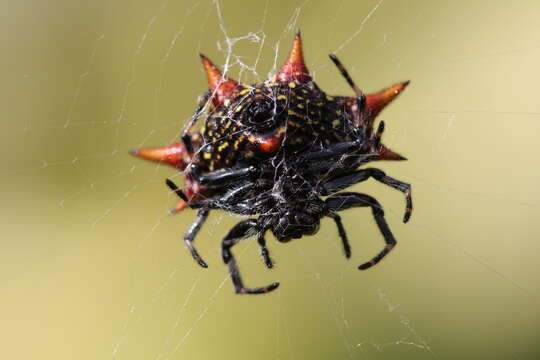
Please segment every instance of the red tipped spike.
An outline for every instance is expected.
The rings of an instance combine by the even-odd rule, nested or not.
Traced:
[[[388,148],[384,145],[382,144],[381,143],[376,152],[377,154],[375,160],[407,160],[406,158],[399,154]]]
[[[175,214],[182,211],[183,210],[189,206],[189,204],[182,199],[179,199],[175,207],[170,210],[170,214]]]
[[[201,59],[202,63],[207,75],[209,84],[211,89],[214,90],[223,82],[228,81],[223,76],[220,70],[206,57],[202,54],[200,54]]]
[[[190,155],[187,150],[183,142],[178,142],[180,143],[175,143],[167,147],[159,148],[148,148],[135,150],[130,153],[133,155],[145,159],[153,161],[165,163],[177,168],[183,171],[191,160]]]
[[[288,82],[295,80],[306,83],[312,80],[303,58],[302,42],[299,30],[296,35],[294,40],[292,49],[287,60],[275,77],[275,81]]]
[[[207,58],[204,55],[200,54],[201,60],[204,68],[207,74],[209,84],[211,90],[214,90],[213,101],[214,105],[218,105],[223,104],[224,100],[231,97],[238,87],[242,87],[236,81],[223,76],[220,70]]]
[[[382,90],[376,93],[371,94],[367,95],[366,102],[366,110],[369,118],[373,119],[392,101],[406,88],[410,81],[405,81],[405,82],[394,85],[388,88]]]

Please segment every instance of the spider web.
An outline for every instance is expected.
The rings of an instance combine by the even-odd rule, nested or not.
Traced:
[[[539,202],[536,136],[540,111],[536,97],[540,29],[534,15],[539,9],[533,1],[519,4],[470,2],[391,1],[387,0],[324,2],[314,0],[245,2],[212,0],[169,2],[57,2],[53,4],[5,4],[5,59],[4,105],[7,122],[4,134],[4,249],[1,262],[4,288],[5,358],[157,359],[257,358],[264,359],[414,359],[449,358],[534,359],[538,357],[539,308],[537,222]],[[284,61],[297,28],[302,30],[307,65],[319,86],[328,93],[352,96],[352,92],[326,55],[336,52],[359,86],[369,93],[403,80],[412,79],[411,87],[379,116],[387,125],[382,142],[411,159],[406,162],[371,164],[412,185],[415,208],[410,224],[401,224],[403,201],[400,193],[371,180],[350,188],[379,199],[399,246],[375,268],[360,273],[356,268],[380,250],[384,242],[367,209],[348,210],[342,216],[352,247],[353,257],[346,261],[334,223],[324,220],[319,234],[283,244],[267,239],[276,268],[267,271],[252,240],[245,241],[234,248],[247,287],[281,282],[280,289],[262,296],[236,296],[218,250],[223,234],[241,219],[224,211],[214,211],[195,241],[210,268],[198,268],[181,242],[194,217],[193,211],[167,215],[176,200],[163,184],[165,178],[182,179],[172,168],[143,162],[128,155],[129,149],[173,143],[194,111],[197,97],[208,88],[196,53],[203,52],[227,74],[244,83],[260,82],[273,75]]]

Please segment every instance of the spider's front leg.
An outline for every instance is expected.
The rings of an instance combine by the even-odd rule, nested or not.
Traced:
[[[201,258],[198,252],[193,244],[195,238],[200,229],[206,220],[209,214],[209,210],[203,208],[198,211],[196,219],[190,228],[184,236],[184,241],[193,258],[194,258],[201,267],[207,268],[208,266],[206,262]]]
[[[194,164],[190,166],[189,175],[199,184],[210,187],[215,186],[221,186],[238,182],[243,179],[256,179],[260,173],[259,169],[253,166],[244,168],[220,170],[201,175],[197,165]],[[214,208],[220,208],[220,205],[230,200],[235,197],[242,196],[248,189],[239,189],[237,188],[227,193],[223,199],[218,199],[215,201],[207,201],[207,200],[192,202],[184,192],[176,186],[176,185],[171,179],[166,179],[166,185],[182,199],[187,203],[189,203],[191,208],[199,208],[203,207]],[[252,187],[254,186],[249,184],[247,185]]]
[[[194,209],[198,209],[197,218],[184,236],[184,241],[192,256],[201,267],[208,268],[207,264],[200,256],[194,245],[194,240],[200,229],[206,220],[211,209],[225,209],[231,212],[243,215],[255,215],[256,211],[251,202],[245,201],[247,196],[255,186],[253,183],[247,183],[230,190],[220,197],[213,199],[207,199],[190,203],[190,207]],[[265,263],[268,268],[274,267],[265,243],[264,231],[259,233],[258,242],[261,250],[261,254]],[[185,201],[189,202],[187,197],[177,186],[172,180],[167,179],[166,183],[169,188]]]
[[[185,233],[184,237],[184,241],[187,247],[195,261],[202,267],[207,268],[208,266],[206,262],[201,258],[193,243],[197,234],[207,218],[210,210],[206,207],[198,209],[197,217],[191,226],[189,230]],[[169,188],[174,192],[183,200],[187,203],[190,201],[186,195],[182,192],[172,180],[166,178],[166,183]]]
[[[359,270],[364,270],[369,268],[376,264],[381,260],[394,248],[397,243],[384,217],[384,212],[379,202],[374,198],[368,195],[364,194],[349,192],[341,193],[328,197],[325,201],[328,210],[330,214],[340,211],[355,207],[371,207],[374,218],[380,231],[384,238],[386,245],[378,254],[369,261],[359,266]],[[333,215],[327,215],[331,217]]]
[[[260,172],[258,168],[254,166],[250,166],[242,168],[228,169],[215,171],[204,174],[201,174],[199,170],[197,165],[193,164],[190,168],[190,173],[197,182],[202,185],[209,186],[217,186],[235,182],[245,179],[253,179],[259,176]]]
[[[240,222],[232,228],[222,241],[222,256],[224,261],[228,266],[231,277],[236,293],[245,294],[260,294],[269,292],[276,289],[279,285],[279,283],[275,282],[268,286],[256,288],[248,288],[244,287],[235,258],[230,250],[235,244],[256,234],[257,233],[264,233],[264,230],[260,228],[260,227],[255,219],[249,219]]]

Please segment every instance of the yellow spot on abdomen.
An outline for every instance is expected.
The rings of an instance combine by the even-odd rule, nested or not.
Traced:
[[[294,111],[289,109],[288,111],[288,115],[290,115],[298,117],[302,119],[306,118],[305,117],[305,116]]]
[[[227,148],[229,145],[229,143],[228,142],[224,142],[224,143],[220,145],[217,149],[218,152],[220,152]]]

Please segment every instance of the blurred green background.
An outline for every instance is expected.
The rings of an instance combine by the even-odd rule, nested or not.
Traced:
[[[539,275],[540,194],[537,138],[540,128],[539,76],[540,50],[540,4],[536,1],[226,1],[2,1],[0,13],[2,144],[0,288],[1,359],[535,359],[540,358]],[[383,242],[367,209],[359,209],[343,213],[353,248],[353,258],[345,260],[334,224],[326,219],[319,234],[284,244],[268,239],[277,268],[265,270],[253,240],[235,248],[247,285],[256,286],[280,280],[281,288],[265,296],[236,296],[218,252],[222,236],[239,219],[225,213],[213,213],[196,242],[210,268],[198,268],[184,247],[181,237],[195,216],[193,211],[167,216],[175,201],[162,182],[176,171],[130,157],[127,150],[171,143],[194,110],[197,97],[208,87],[196,53],[203,52],[218,64],[230,63],[229,74],[246,82],[261,81],[285,60],[295,29],[302,29],[306,60],[319,85],[330,94],[353,94],[326,55],[335,51],[367,93],[409,78],[413,83],[380,117],[387,122],[384,142],[410,159],[406,162],[377,164],[392,176],[413,183],[415,210],[410,224],[402,224],[403,199],[400,193],[371,181],[352,188],[376,196],[385,207],[390,224],[400,244],[379,266],[362,273],[355,268],[381,248]]]

